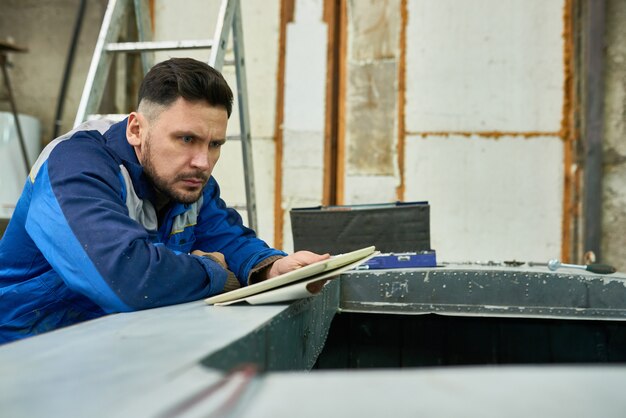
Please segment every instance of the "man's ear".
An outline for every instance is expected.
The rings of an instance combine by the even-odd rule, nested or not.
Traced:
[[[126,130],[126,134],[127,140],[129,144],[135,147],[140,147],[142,144],[142,131],[146,128],[142,122],[142,116],[135,112],[131,112],[128,119]]]

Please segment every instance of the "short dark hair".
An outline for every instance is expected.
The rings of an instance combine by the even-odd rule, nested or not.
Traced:
[[[145,100],[159,105],[168,106],[181,97],[189,101],[204,101],[213,106],[223,106],[226,110],[229,117],[232,111],[233,93],[221,73],[205,63],[191,58],[171,58],[152,67],[143,80],[139,89],[138,104]]]

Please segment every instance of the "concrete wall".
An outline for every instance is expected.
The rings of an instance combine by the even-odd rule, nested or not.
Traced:
[[[15,63],[10,75],[19,112],[33,116],[41,121],[42,143],[50,142],[52,136],[56,107],[71,38],[75,22],[79,0],[69,0],[42,1],[37,0],[3,0],[0,4],[0,39],[12,37],[15,43],[29,48],[29,52],[24,54],[13,54],[11,60]],[[75,62],[68,90],[62,122],[61,132],[71,130],[93,51],[106,5],[106,0],[88,1],[79,42],[77,47]],[[0,100],[0,110],[10,110],[9,103]],[[0,86],[0,91],[5,92]]]
[[[563,113],[564,82],[563,55],[563,0],[476,0],[470,4],[453,1],[408,0],[406,91],[406,185],[405,200],[429,200],[431,204],[431,226],[432,244],[442,260],[466,261],[519,259],[524,260],[545,260],[560,256],[563,189],[563,148],[558,134]]]
[[[603,260],[614,265],[621,271],[626,270],[626,115],[626,24],[626,2],[619,0],[608,0],[607,5],[606,16],[607,16],[605,41],[607,45],[605,63],[604,140],[603,210],[603,218],[602,225],[603,231],[602,248]]]
[[[406,40],[401,40],[402,12],[400,1],[389,0],[380,2],[356,1],[348,2],[345,139],[345,204],[396,201],[396,188],[404,178],[404,200],[427,200],[431,202],[431,226],[432,244],[442,260],[467,261],[518,259],[541,260],[560,256],[564,171],[562,142],[559,134],[563,113],[564,81],[563,0],[476,0],[469,4],[456,1],[407,0]],[[403,154],[398,155],[398,131],[400,121],[406,125],[400,139],[404,146]],[[402,92],[405,97],[402,122],[398,106]],[[400,60],[404,52],[406,60],[405,73],[401,75]],[[404,75],[407,89],[401,92],[398,84]],[[404,173],[399,172],[398,157],[403,159]]]

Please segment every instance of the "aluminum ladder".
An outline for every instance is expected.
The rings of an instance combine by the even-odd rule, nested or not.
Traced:
[[[101,117],[115,117],[116,115],[97,115],[112,62],[114,53],[141,53],[142,70],[145,75],[155,63],[154,51],[194,49],[210,49],[209,65],[221,72],[224,64],[234,64],[236,70],[237,98],[241,136],[228,139],[241,139],[242,148],[248,227],[257,231],[256,201],[248,103],[240,0],[222,0],[213,39],[173,41],[152,41],[152,30],[150,21],[148,0],[109,0],[104,16],[78,109],[74,124],[76,126],[88,119],[95,119]],[[118,42],[122,25],[132,6],[134,9],[137,28],[138,42]],[[233,37],[234,62],[225,62],[225,54],[231,29]],[[120,119],[125,116],[118,115]]]

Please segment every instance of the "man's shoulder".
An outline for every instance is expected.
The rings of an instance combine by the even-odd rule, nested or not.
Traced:
[[[110,120],[101,119],[101,120],[88,121],[76,127],[70,131],[59,137],[54,139],[46,148],[56,148],[61,145],[65,147],[77,147],[93,145],[104,145],[107,141],[107,135],[111,129],[115,126],[115,122]]]
[[[87,175],[102,176],[106,177],[113,176],[117,177],[121,160],[117,154],[107,146],[107,140],[103,133],[96,129],[89,129],[92,125],[82,126],[65,135],[51,142],[40,155],[33,168],[33,179],[41,167],[47,163],[48,171],[51,177],[57,180],[77,175],[82,176]]]
[[[81,167],[88,166],[98,161],[101,163],[107,161],[111,162],[116,160],[115,156],[105,147],[106,139],[99,129],[88,129],[95,126],[92,124],[84,124],[48,143],[38,157],[31,170],[31,176],[34,180],[42,166],[46,163],[50,166],[61,166],[69,170],[74,166]],[[106,125],[100,124],[100,130]]]
[[[52,147],[47,158],[50,164],[60,163],[66,165],[88,166],[94,164],[110,163],[116,166],[119,165],[118,159],[114,153],[106,146],[106,139],[100,134],[94,131],[78,131],[65,140],[60,141]]]
[[[113,120],[98,120],[85,122],[63,136],[56,139],[50,144],[55,152],[67,153],[71,155],[98,156],[98,155],[112,157],[117,160],[116,153],[108,146],[112,136],[119,136],[119,129],[115,128],[121,123],[115,123]],[[112,135],[112,131],[117,131],[113,134]]]

